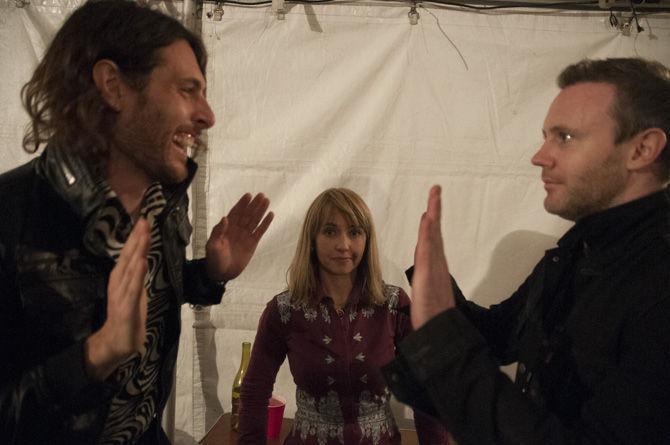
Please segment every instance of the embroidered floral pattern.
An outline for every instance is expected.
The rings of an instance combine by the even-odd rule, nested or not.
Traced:
[[[344,444],[343,428],[344,422],[340,400],[337,392],[331,390],[322,399],[317,399],[298,387],[296,394],[297,411],[295,416],[294,427],[295,434],[299,434],[304,442],[309,435],[315,437],[319,445],[325,445],[329,440],[336,439],[339,443]],[[397,429],[390,406],[390,395],[387,390],[382,396],[377,395],[373,397],[370,391],[365,390],[360,394],[358,415],[356,421],[359,426],[363,438],[367,438],[374,444],[379,444],[384,436],[388,437]]]
[[[363,437],[371,440],[373,444],[378,444],[383,436],[387,436],[397,428],[395,422],[389,403],[390,395],[387,390],[383,397],[372,397],[370,391],[363,391],[360,396],[358,421]]]
[[[287,291],[276,297],[276,308],[272,318],[264,318],[269,325],[260,327],[258,335],[274,336],[285,331],[292,336],[287,354],[297,387],[297,409],[292,435],[294,443],[318,445],[355,445],[366,444],[387,445],[400,439],[389,405],[390,395],[381,379],[377,378],[378,368],[374,365],[382,356],[386,362],[393,353],[394,335],[377,335],[379,330],[394,326],[401,328],[398,332],[405,332],[410,322],[407,317],[397,318],[398,308],[410,302],[401,288],[385,285],[383,289],[386,300],[383,305],[368,304],[355,296],[338,316],[326,295],[314,304],[295,304]],[[265,426],[254,422],[254,433],[263,434]],[[264,396],[268,388],[265,384],[254,396]],[[281,357],[272,357],[268,362],[277,363]],[[341,355],[342,348],[348,348],[348,354]],[[350,373],[343,373],[342,369],[349,369]],[[268,327],[275,329],[271,334]]]
[[[290,300],[290,295],[288,291],[285,291],[277,296],[277,304],[280,317],[282,323],[286,324],[290,321],[292,308]]]
[[[304,316],[307,321],[314,322],[317,318],[317,310],[314,308],[307,307],[303,307],[302,309],[304,313]]]
[[[329,439],[336,439],[343,444],[343,430],[344,420],[341,409],[338,394],[334,391],[329,391],[326,396],[318,401],[305,391],[298,388],[296,392],[296,398],[297,410],[293,426],[295,432],[299,433],[302,440],[305,441],[308,435],[312,436],[316,436],[317,440],[320,445],[325,445]]]
[[[389,312],[393,315],[397,314],[397,310],[399,302],[399,293],[400,291],[398,287],[389,285],[384,285],[384,294],[386,295]]]
[[[330,323],[331,321],[330,314],[327,305],[323,304],[320,304],[320,306],[322,317],[326,323]]]
[[[292,310],[302,310],[304,314],[305,319],[309,321],[315,321],[317,317],[317,309],[305,306],[297,307],[291,304],[289,291],[285,291],[277,296],[277,303],[282,323],[287,324],[290,320]],[[396,314],[399,300],[399,287],[388,285],[384,285],[384,292],[386,296],[389,312],[394,315]],[[319,307],[323,320],[327,323],[331,322],[330,312],[325,304],[320,304]],[[374,307],[363,307],[360,314],[367,319],[371,318],[374,314]],[[349,313],[349,320],[353,322],[356,318],[358,314],[356,309],[352,308]]]
[[[367,319],[371,318],[374,313],[374,308],[372,307],[365,307],[361,309],[361,313],[363,317]]]

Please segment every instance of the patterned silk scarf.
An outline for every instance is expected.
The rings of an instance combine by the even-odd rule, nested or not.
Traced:
[[[170,306],[171,291],[163,256],[162,239],[157,219],[167,204],[160,183],[154,183],[146,191],[141,204],[140,215],[148,220],[151,230],[151,244],[148,256],[148,271],[145,285],[148,293],[145,353],[132,355],[110,376],[110,380],[121,388],[112,400],[103,431],[98,441],[99,444],[123,444],[134,443],[147,429],[156,413],[159,394],[159,387],[166,314]],[[117,261],[121,250],[131,231],[133,223],[113,191],[107,188],[105,207],[93,227],[97,237],[105,242],[106,249],[110,257]]]

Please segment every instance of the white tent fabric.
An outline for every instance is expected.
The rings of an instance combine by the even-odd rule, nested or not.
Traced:
[[[541,128],[546,109],[558,90],[554,81],[561,68],[584,57],[640,56],[670,62],[670,22],[667,17],[642,22],[649,32],[627,37],[609,27],[607,13],[477,13],[420,7],[418,25],[409,25],[407,5],[332,4],[320,6],[292,6],[284,20],[277,20],[270,8],[254,9],[226,6],[222,21],[205,21],[202,32],[212,57],[208,77],[210,96],[220,123],[209,132],[211,149],[208,155],[208,227],[244,191],[265,191],[270,195],[277,217],[252,263],[242,276],[230,284],[223,304],[210,310],[216,354],[195,358],[217,369],[218,381],[203,382],[205,393],[217,391],[217,402],[228,408],[231,378],[239,362],[239,340],[253,340],[257,320],[266,302],[285,287],[285,273],[294,250],[304,213],[311,200],[327,186],[346,186],[358,191],[370,205],[378,226],[385,280],[408,287],[402,271],[411,264],[418,224],[430,184],[443,185],[446,247],[452,270],[467,295],[482,304],[492,304],[511,293],[541,255],[569,225],[543,211],[543,191],[538,170],[529,160],[541,142]],[[285,363],[274,390],[288,399],[288,415],[294,411],[294,388]],[[220,408],[205,404],[205,413]]]
[[[646,31],[626,36],[609,26],[608,13],[544,12],[525,11],[478,13],[423,5],[417,26],[409,24],[407,4],[375,3],[289,5],[284,21],[278,20],[269,7],[249,8],[225,4],[221,22],[206,18],[214,5],[204,4],[203,22],[193,20],[194,5],[168,2],[156,4],[201,32],[210,53],[208,97],[219,121],[208,134],[210,149],[199,158],[201,169],[193,188],[194,252],[200,254],[209,230],[244,191],[268,193],[277,216],[245,273],[228,284],[223,304],[212,308],[184,308],[180,356],[177,368],[175,415],[176,443],[187,444],[200,440],[222,412],[230,410],[230,387],[240,359],[240,342],[253,340],[259,316],[269,298],[285,288],[285,273],[292,256],[305,210],[314,197],[327,186],[345,186],[354,189],[369,203],[377,224],[385,280],[410,290],[402,271],[411,264],[418,223],[430,184],[443,185],[445,245],[452,270],[467,296],[486,306],[510,294],[544,251],[569,225],[542,210],[543,192],[537,168],[530,165],[530,158],[541,142],[541,126],[548,105],[557,92],[554,80],[561,68],[584,57],[643,56],[670,65],[670,15],[647,16],[640,22]],[[0,0],[0,111],[3,117],[0,123],[0,172],[15,166],[30,158],[20,150],[25,118],[18,94],[59,23],[80,1],[39,0],[17,9],[14,0]],[[285,363],[278,377],[275,392],[288,399],[287,416],[295,412],[294,387]],[[402,424],[408,413],[398,406],[397,413]]]

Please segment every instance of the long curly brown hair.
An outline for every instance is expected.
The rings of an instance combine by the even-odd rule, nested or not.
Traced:
[[[103,100],[92,78],[93,67],[99,60],[108,59],[117,64],[126,83],[139,91],[145,87],[150,73],[160,62],[159,50],[179,40],[185,40],[191,46],[203,75],[206,71],[207,54],[201,39],[173,18],[128,0],[104,0],[88,2],[74,12],[58,31],[32,77],[21,89],[22,102],[31,119],[23,139],[23,149],[30,153],[36,153],[43,144],[55,144],[85,158],[98,173],[103,169],[114,137],[113,131],[117,113]]]

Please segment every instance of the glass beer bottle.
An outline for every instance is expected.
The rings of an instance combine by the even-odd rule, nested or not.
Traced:
[[[250,358],[251,343],[247,342],[242,342],[242,354],[241,363],[233,382],[231,398],[232,402],[231,419],[231,428],[237,432],[239,425],[240,391],[244,376],[247,370]]]

